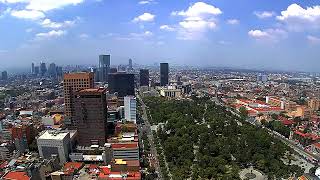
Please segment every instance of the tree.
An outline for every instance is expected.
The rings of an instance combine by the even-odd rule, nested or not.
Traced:
[[[240,115],[242,118],[246,118],[248,116],[248,112],[244,106],[241,106],[239,109]]]

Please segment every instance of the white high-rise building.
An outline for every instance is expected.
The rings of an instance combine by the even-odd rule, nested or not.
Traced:
[[[125,119],[130,122],[132,122],[136,124],[136,98],[133,96],[127,96],[125,97],[124,98],[125,114]]]

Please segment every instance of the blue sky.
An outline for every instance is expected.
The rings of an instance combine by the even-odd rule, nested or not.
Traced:
[[[267,69],[318,71],[320,63],[320,1],[312,0],[305,1],[279,0],[206,0],[200,1],[184,0],[45,0],[0,0],[0,69],[29,66],[33,62],[55,62],[60,65],[73,64],[97,64],[99,54],[112,54],[112,64],[126,63],[129,58],[140,64],[152,64],[160,62],[166,62],[182,65],[212,66],[220,66]]]

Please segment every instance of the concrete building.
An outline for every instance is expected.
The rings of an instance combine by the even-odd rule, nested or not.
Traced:
[[[79,137],[79,145],[84,146],[89,146],[95,144],[103,145],[106,141],[107,131],[107,110],[106,93],[106,89],[101,88],[99,89],[87,89],[81,90],[75,93],[75,116],[72,118],[76,120]]]
[[[309,100],[308,101],[308,106],[311,110],[316,111],[318,111],[320,108],[320,100],[317,98],[313,98]]]
[[[67,162],[69,153],[71,150],[71,144],[70,133],[67,131],[52,131],[48,130],[41,134],[37,139],[37,143],[40,156],[46,159],[50,159],[53,155],[58,155],[61,164]]]
[[[181,89],[177,89],[172,87],[167,87],[169,88],[161,88],[160,91],[160,95],[164,97],[175,98],[180,98],[182,96],[182,92]]]
[[[0,145],[0,161],[2,161],[10,159],[12,157],[14,149],[14,144],[10,143],[3,143],[1,144]]]
[[[139,147],[137,142],[134,142],[130,143],[115,143],[111,145],[112,152],[113,158],[114,159],[131,160],[139,160]]]
[[[124,98],[125,115],[125,117],[126,121],[133,122],[135,125],[136,123],[136,98],[133,96],[127,96],[125,97]]]
[[[73,97],[75,92],[84,89],[93,88],[94,86],[94,75],[95,74],[91,73],[81,72],[83,73],[72,73],[64,74],[64,92],[65,112],[65,118],[64,122],[68,129],[76,129],[76,124],[74,120],[72,119],[72,115],[74,111],[73,102]]]

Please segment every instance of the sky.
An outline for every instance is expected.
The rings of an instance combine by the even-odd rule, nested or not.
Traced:
[[[127,62],[130,57],[135,63],[149,65],[161,62],[167,62],[171,64],[207,67],[232,67],[254,69],[277,70],[292,70],[320,72],[320,0],[305,0],[301,1],[285,0],[206,0],[199,1],[189,0],[0,0],[0,69],[30,67],[32,62],[38,63],[42,61],[47,63],[54,62],[59,65],[82,64],[98,64],[98,54],[111,54],[111,60],[114,65]]]

